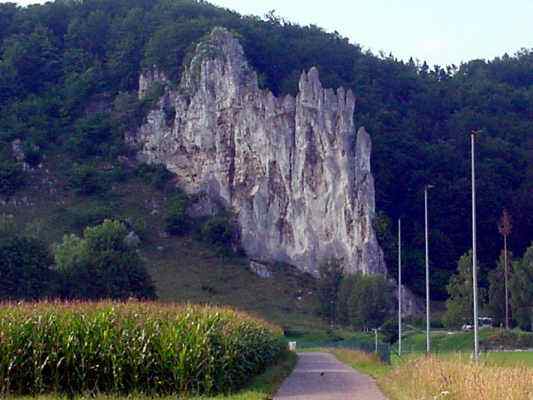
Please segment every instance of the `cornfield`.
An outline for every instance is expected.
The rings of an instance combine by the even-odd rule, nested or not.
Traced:
[[[46,393],[79,394],[117,393],[122,394],[135,392],[153,395],[176,394],[212,394],[232,391],[240,387],[274,361],[284,352],[285,346],[280,329],[265,322],[226,308],[134,302],[122,303],[101,302],[97,303],[44,303],[0,304],[0,395],[33,395]]]
[[[385,389],[392,399],[404,400],[533,400],[533,369],[527,366],[505,367],[497,366],[482,362],[478,363],[460,358],[442,359],[435,357],[413,359],[395,369],[380,380],[380,386]]]

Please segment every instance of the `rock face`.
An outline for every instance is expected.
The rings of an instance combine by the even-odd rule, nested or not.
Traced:
[[[256,74],[249,66],[241,46],[232,34],[218,27],[197,48],[176,90],[168,85],[156,108],[150,112],[144,125],[128,139],[139,147],[139,158],[147,162],[164,164],[177,175],[178,182],[188,193],[202,193],[209,201],[233,210],[240,227],[242,245],[249,256],[258,260],[287,262],[315,275],[321,260],[333,257],[342,259],[346,272],[385,273],[383,258],[372,224],[374,213],[374,183],[370,168],[371,141],[363,127],[355,133],[353,118],[355,99],[352,91],[326,89],[322,87],[317,69],[302,73],[296,98],[289,95],[279,99],[269,91],[259,89]],[[141,75],[139,96],[143,96],[155,82],[168,84],[167,78],[159,72],[151,71]]]

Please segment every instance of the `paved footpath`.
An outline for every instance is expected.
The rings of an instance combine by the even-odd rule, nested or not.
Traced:
[[[283,384],[273,400],[386,400],[372,379],[339,362],[333,355],[326,353],[298,353],[299,358],[295,369]]]

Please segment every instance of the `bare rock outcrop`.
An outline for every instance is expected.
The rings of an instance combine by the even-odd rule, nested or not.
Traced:
[[[342,259],[346,272],[386,273],[382,252],[378,244],[372,223],[374,215],[374,183],[370,168],[371,141],[364,127],[355,132],[353,117],[355,98],[351,90],[322,88],[317,68],[301,73],[298,96],[275,97],[270,91],[259,89],[256,73],[249,65],[237,39],[225,29],[216,28],[206,39],[199,43],[176,89],[168,85],[156,108],[150,112],[144,125],[128,139],[139,147],[139,157],[147,162],[164,164],[177,175],[178,182],[188,193],[202,193],[210,202],[232,209],[238,221],[242,245],[249,256],[257,260],[286,262],[316,275],[320,260],[333,257]],[[150,71],[141,75],[139,96],[143,96],[154,82],[167,83],[167,78],[159,72]]]

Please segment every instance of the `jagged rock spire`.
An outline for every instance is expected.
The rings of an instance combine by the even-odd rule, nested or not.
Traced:
[[[356,137],[353,118],[355,99],[352,91],[323,89],[317,68],[301,73],[298,96],[276,97],[269,91],[259,89],[256,74],[251,68],[237,39],[224,28],[216,28],[206,39],[197,45],[177,90],[168,90],[137,133],[129,139],[141,146],[140,157],[146,161],[163,163],[176,174],[180,185],[192,193],[203,193],[210,206],[204,209],[213,210],[212,204],[220,204],[234,211],[240,227],[242,244],[248,255],[258,260],[287,262],[312,273],[317,273],[319,263],[326,258],[341,258],[347,272],[385,273],[384,259],[372,226],[374,214],[374,184],[370,168],[370,138],[364,129],[360,129]],[[140,81],[144,89],[162,74],[151,73],[142,75]],[[175,109],[173,120],[168,120],[168,108]]]

